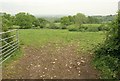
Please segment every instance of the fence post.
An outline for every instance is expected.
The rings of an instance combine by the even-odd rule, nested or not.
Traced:
[[[16,33],[17,39],[16,37],[18,44],[18,48],[20,52],[19,43],[19,30],[17,28]]]

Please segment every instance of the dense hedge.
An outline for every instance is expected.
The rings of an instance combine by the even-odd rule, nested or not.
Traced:
[[[105,43],[98,46],[96,47],[98,47],[95,52],[95,57],[94,61],[95,65],[98,69],[102,71],[102,78],[109,79],[117,79],[119,78],[120,80],[120,12],[118,12],[118,16],[116,20],[115,21],[111,23],[111,28],[107,35]]]
[[[10,29],[12,25],[11,22],[10,15],[9,14],[5,14],[5,13],[1,16],[2,18],[2,32],[5,32],[9,30],[9,27]],[[2,37],[3,38],[10,37],[11,35],[11,33],[5,33],[7,34],[3,34]],[[8,42],[12,41],[12,38],[8,39],[5,41]],[[6,42],[2,42],[2,45],[6,44],[4,43]]]
[[[74,24],[72,25],[70,25],[67,27],[69,31],[74,31],[87,32],[92,32],[105,31],[109,31],[110,29],[109,24],[84,24],[80,26],[78,26]]]

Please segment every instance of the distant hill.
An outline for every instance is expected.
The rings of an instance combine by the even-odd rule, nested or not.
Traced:
[[[47,21],[54,22],[55,20],[59,20],[60,18],[64,16],[65,15],[48,15],[46,16],[36,15],[37,18],[43,18],[47,20]]]

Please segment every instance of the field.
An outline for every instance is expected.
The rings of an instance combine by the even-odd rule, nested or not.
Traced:
[[[18,78],[29,79],[27,78],[36,79],[43,78],[47,79],[60,78],[66,79],[70,78],[75,79],[84,79],[88,77],[88,79],[97,78],[98,78],[99,74],[94,68],[91,63],[91,60],[93,56],[93,50],[98,43],[102,43],[103,42],[105,37],[105,33],[101,32],[71,32],[67,30],[62,30],[42,29],[25,29],[27,30],[22,29],[24,30],[19,30],[20,46],[20,51],[17,51],[14,56],[7,60],[3,65],[3,78],[14,78],[12,79]]]
[[[98,27],[102,24],[83,24],[83,26],[90,27]]]
[[[81,48],[83,47],[85,49],[90,49],[90,51],[93,47],[95,45],[99,43],[103,40],[104,33],[100,32],[95,32],[97,33],[93,32],[70,32],[66,30],[54,30],[46,29],[34,30],[30,29],[32,30],[28,29],[30,30],[20,30],[20,44],[27,45],[33,45],[39,47],[42,45],[44,45],[46,43],[53,42],[58,43],[62,42],[64,44],[75,43],[73,44],[79,43]]]

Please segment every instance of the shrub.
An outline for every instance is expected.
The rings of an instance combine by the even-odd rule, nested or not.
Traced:
[[[82,25],[79,27],[79,31],[80,31],[82,32],[87,31],[88,27],[86,27]]]
[[[21,27],[19,26],[14,25],[9,29],[19,29]]]
[[[85,31],[90,32],[98,32],[99,31],[98,28],[100,25],[101,24],[83,24],[82,27],[83,27]]]
[[[86,30],[90,32],[98,32],[98,30],[99,32],[98,27],[90,27]]]
[[[74,25],[70,25],[67,27],[69,31],[79,31],[79,27],[78,27]]]
[[[67,26],[65,25],[61,25],[63,24],[60,25],[61,29],[67,29]]]
[[[4,14],[1,16],[2,20],[2,32],[5,32],[9,30],[9,26],[10,28],[12,26],[9,19],[8,20],[6,16],[10,14]],[[11,33],[5,33],[7,34],[3,34],[2,37],[2,38],[6,38],[11,36]],[[5,41],[8,42],[12,41],[12,38],[11,38],[7,40]],[[1,43],[4,45],[4,42]]]
[[[50,23],[47,23],[45,27],[45,28],[49,28],[50,27]]]
[[[61,28],[57,26],[53,23],[50,23],[49,28],[52,29],[59,29]]]
[[[99,69],[102,73],[101,78],[108,79],[115,79],[117,76],[117,71],[116,71],[118,68],[118,59],[109,55],[105,56],[101,56],[100,58],[96,58],[94,61],[94,63],[97,69]]]
[[[101,24],[98,28],[99,31],[109,31],[110,30],[109,25],[105,24]]]
[[[109,32],[108,33],[106,37],[106,41],[104,42],[105,43],[98,46],[96,47],[98,47],[95,51],[95,58],[94,63],[95,61],[95,66],[102,71],[103,78],[111,79],[112,77],[112,79],[117,78],[115,79],[120,79],[120,39],[119,37],[120,31],[119,27],[120,29],[119,23],[120,25],[120,17],[119,19],[120,15],[120,11],[118,14],[119,14],[117,19],[110,24],[110,28],[111,27]]]

